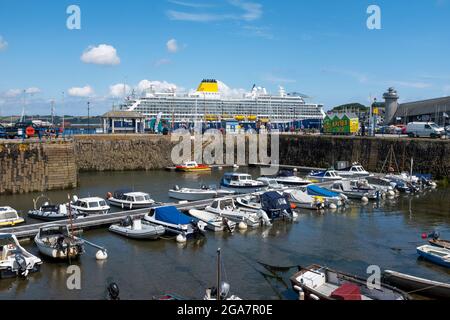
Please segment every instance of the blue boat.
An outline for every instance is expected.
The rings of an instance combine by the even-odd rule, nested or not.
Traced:
[[[341,180],[343,179],[336,170],[325,170],[323,171],[313,171],[307,176],[307,180],[308,179],[315,183],[319,183],[333,181]]]
[[[334,204],[338,207],[342,206],[343,205],[347,202],[347,197],[336,192],[331,191],[327,189],[320,187],[316,185],[311,185],[306,187],[306,193],[311,196],[316,197],[321,197],[325,199],[325,204],[330,207],[330,204]]]
[[[449,249],[441,248],[434,246],[428,245],[424,245],[422,246],[417,248],[417,252],[419,256],[426,260],[431,262],[445,267],[450,268],[450,251]]]
[[[285,218],[292,219],[293,215],[290,202],[286,196],[275,191],[274,191],[264,193],[261,197],[262,210],[265,211],[270,220],[274,221],[273,220]]]
[[[204,223],[181,212],[174,206],[164,206],[162,207],[152,208],[149,213],[145,215],[144,220],[154,224],[163,226],[166,230],[166,233],[175,234],[180,234],[186,238],[190,238],[200,234],[204,233],[205,224]]]

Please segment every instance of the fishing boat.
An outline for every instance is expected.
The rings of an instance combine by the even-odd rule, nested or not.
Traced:
[[[148,208],[155,204],[155,202],[148,193],[140,192],[136,192],[129,190],[118,190],[113,193],[108,192],[107,196],[107,200],[110,205],[124,209],[130,209],[128,210],[137,209]]]
[[[19,216],[16,210],[10,207],[6,206],[4,207],[0,207],[0,227],[12,227],[16,225],[21,224],[25,222],[25,220]]]
[[[66,225],[49,225],[39,228],[38,234],[35,236],[34,241],[39,250],[40,253],[48,257],[55,259],[74,259],[79,257],[85,252],[84,247],[84,241],[71,233]]]
[[[383,273],[383,281],[391,285],[406,291],[412,293],[427,297],[441,299],[450,299],[450,283],[445,283],[422,278],[389,270],[385,270]]]
[[[318,183],[334,181],[342,180],[343,179],[336,170],[328,169],[330,170],[318,171],[312,171],[307,177],[310,181],[314,183]]]
[[[196,172],[207,171],[211,171],[211,167],[207,165],[203,164],[198,164],[197,162],[193,161],[190,161],[186,162],[181,165],[176,166],[176,170],[178,171],[187,172]]]
[[[239,206],[256,210],[260,210],[262,208],[260,195],[258,194],[251,194],[253,195],[248,195],[240,197],[237,197],[235,201]]]
[[[205,292],[204,300],[242,300],[238,296],[232,295],[230,297],[230,285],[226,282],[221,282],[221,272],[223,268],[221,258],[221,251],[220,247],[217,251],[217,269],[216,286],[211,288],[206,289],[206,294]]]
[[[225,173],[221,181],[221,188],[227,190],[231,190],[238,194],[246,194],[255,192],[260,191],[264,191],[267,187],[263,182],[254,180],[251,175],[242,173],[236,173]]]
[[[450,241],[448,240],[444,240],[437,238],[438,239],[434,238],[428,240],[431,245],[442,248],[449,249],[450,251]]]
[[[291,205],[287,197],[283,193],[275,191],[271,191],[264,193],[261,197],[262,210],[266,213],[270,220],[273,221],[279,219],[294,219],[294,214],[292,210]]]
[[[277,176],[273,178],[275,180],[279,183],[289,186],[301,186],[308,185],[312,183],[310,180],[304,179],[300,177],[296,176],[292,170],[281,170]]]
[[[356,162],[349,167],[338,169],[337,171],[339,175],[340,176],[344,178],[358,178],[370,176],[370,173],[364,169],[362,165]]]
[[[337,271],[318,265],[312,265],[306,268],[299,267],[299,272],[293,275],[290,280],[294,290],[299,294],[301,300],[307,299],[316,300],[409,300],[409,295],[400,290],[383,283],[379,288],[370,288],[367,284],[367,280],[362,278]]]
[[[44,221],[56,221],[69,219],[69,212],[68,208],[66,204],[54,205],[50,204],[46,202],[38,209],[30,210],[27,215],[32,218]],[[72,216],[75,220],[76,216],[76,212],[73,212]]]
[[[159,225],[164,227],[167,233],[172,234],[181,235],[185,238],[191,238],[204,233],[205,223],[188,216],[181,212],[174,206],[161,206],[163,207],[151,208],[150,212],[145,215],[144,220],[153,224]]]
[[[435,264],[449,268],[450,268],[450,249],[442,248],[434,246],[428,245],[424,245],[417,248],[417,252],[421,258],[422,258]]]
[[[315,210],[319,210],[324,208],[325,204],[323,200],[319,198],[315,198],[300,190],[292,189],[288,189],[290,190],[284,190],[284,194],[285,194],[289,202],[297,208]]]
[[[304,191],[309,195],[313,197],[319,197],[323,199],[326,207],[333,207],[330,205],[334,204],[336,207],[340,207],[348,202],[348,198],[345,195],[334,192],[318,186],[316,185],[311,185],[306,187]]]
[[[27,277],[29,273],[38,272],[42,263],[42,260],[28,252],[20,245],[15,235],[11,234],[0,234],[0,278],[7,278],[20,276],[21,277]]]
[[[140,219],[133,220],[132,217],[129,216],[122,220],[120,224],[114,224],[109,227],[109,231],[132,239],[153,240],[159,239],[165,233],[165,229],[163,226],[150,223]]]
[[[268,189],[268,191],[271,190],[278,190],[288,188],[288,187],[282,184],[278,183],[278,181],[273,178],[267,177],[260,177],[256,180],[259,181],[260,181],[264,183]]]
[[[174,186],[174,188],[170,190],[168,194],[171,198],[179,200],[188,201],[195,201],[215,198],[217,196],[217,192],[218,191],[207,188],[193,189],[195,188],[179,188],[179,186]]]
[[[362,200],[363,198],[372,199],[378,199],[379,195],[378,191],[373,190],[369,190],[357,188],[352,186],[350,181],[348,180],[344,180],[340,181],[334,182],[330,189],[332,191],[342,194],[351,199],[355,199]]]
[[[214,232],[228,231],[231,233],[233,232],[236,226],[236,223],[224,217],[219,216],[213,213],[203,210],[190,209],[189,212],[190,215],[206,223],[206,229],[210,230]]]
[[[237,208],[235,201],[231,198],[222,198],[220,199],[216,199],[211,205],[206,207],[205,211],[211,212],[220,216],[228,218],[230,220],[238,223],[243,222],[249,227],[257,227],[259,226],[264,222],[262,221],[271,223],[269,217],[263,217],[261,209],[258,211],[250,209],[241,208]]]
[[[77,196],[73,196],[73,200],[70,204],[71,210],[75,210],[78,215],[85,215],[85,216],[89,215],[106,214],[109,212],[110,208],[104,199],[97,197],[93,197],[83,198],[79,199]]]

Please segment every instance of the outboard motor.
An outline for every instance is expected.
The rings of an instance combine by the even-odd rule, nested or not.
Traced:
[[[56,249],[59,251],[64,251],[64,240],[65,240],[64,236],[61,236],[57,238],[56,245]]]
[[[25,258],[21,253],[17,253],[15,256],[15,262],[17,266],[17,273],[21,276],[25,278],[28,274],[27,263]]]
[[[179,189],[181,188],[177,185],[175,185],[173,189],[177,191],[181,190]]]
[[[438,240],[440,237],[440,233],[437,231],[435,231],[431,233],[427,236],[430,238],[435,239],[433,240]]]
[[[119,286],[115,283],[114,282],[109,284],[107,290],[108,288],[108,293],[110,301],[111,300],[120,300],[119,293],[120,293]]]
[[[129,216],[126,217],[126,218],[122,220],[121,225],[121,226],[126,227],[128,227],[132,225],[133,223],[132,218]]]
[[[223,282],[221,283],[220,292],[220,299],[225,301],[228,296],[230,291],[230,286],[227,282]]]

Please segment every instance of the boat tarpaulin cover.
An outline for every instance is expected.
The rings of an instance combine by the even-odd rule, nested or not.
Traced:
[[[160,207],[155,209],[155,219],[158,220],[163,221],[167,223],[182,225],[185,224],[190,224],[192,220],[191,218],[179,211],[176,207],[172,206],[167,206],[165,207]]]
[[[286,197],[275,191],[271,191],[273,192],[267,192],[263,194],[261,198],[262,208],[264,211],[273,210],[287,210],[289,213],[291,209],[290,204]]]
[[[345,283],[340,287],[331,293],[331,297],[338,300],[361,300],[361,294],[360,289],[357,285],[350,283]]]
[[[307,187],[308,194],[311,195],[316,196],[331,197],[335,197],[339,196],[339,194],[328,190],[315,185],[311,185]]]

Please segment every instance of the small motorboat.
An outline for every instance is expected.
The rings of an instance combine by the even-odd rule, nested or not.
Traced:
[[[16,225],[24,223],[26,221],[21,217],[19,217],[18,212],[14,209],[8,206],[4,206],[6,207],[0,207],[0,227],[12,227]]]
[[[307,177],[310,181],[314,183],[318,183],[334,181],[342,180],[343,179],[336,170],[333,170],[329,169],[331,170],[317,171],[312,171]]]
[[[39,209],[30,210],[27,215],[32,218],[44,221],[54,221],[65,220],[70,218],[69,212],[66,204],[52,205],[48,203],[44,203]],[[76,213],[74,209],[72,216],[75,220],[76,217]]]
[[[151,208],[149,213],[145,214],[144,220],[153,224],[159,225],[164,227],[167,233],[173,234],[180,235],[185,239],[194,237],[198,235],[203,235],[206,226],[204,222],[200,221],[188,216],[181,212],[174,206],[163,206],[161,207]]]
[[[370,190],[362,188],[354,187],[351,185],[351,181],[347,180],[341,180],[343,181],[338,181],[333,184],[330,189],[332,191],[342,194],[351,199],[355,199],[362,200],[363,198],[372,199],[377,199],[380,197],[380,193],[375,190]]]
[[[370,176],[370,173],[364,169],[362,165],[356,162],[349,167],[336,170],[340,176],[344,178],[358,178]]]
[[[73,196],[73,201],[69,204],[70,210],[74,210],[77,215],[85,215],[83,216],[91,215],[106,214],[109,212],[110,208],[104,199],[97,197],[93,197],[83,198],[79,199],[77,196]]]
[[[292,170],[281,170],[277,176],[272,179],[276,180],[279,183],[289,186],[303,186],[308,185],[312,183],[310,180],[301,178],[301,177],[296,176]]]
[[[190,209],[189,212],[190,215],[206,223],[206,228],[214,232],[228,231],[231,233],[233,232],[236,226],[236,223],[224,217],[219,216],[213,213],[203,210]]]
[[[301,300],[307,299],[316,300],[409,300],[410,298],[407,293],[383,283],[380,288],[370,288],[367,284],[367,280],[359,277],[350,275],[317,265],[312,265],[306,268],[299,267],[299,271],[290,279],[294,290],[299,294]]]
[[[179,188],[179,186],[175,186],[173,189],[169,190],[169,197],[173,198],[174,199],[186,201],[195,201],[215,198],[217,196],[217,192],[218,191],[207,188],[196,189],[190,188]]]
[[[348,202],[348,198],[345,195],[334,192],[318,186],[316,185],[311,185],[306,187],[304,191],[309,195],[313,197],[319,197],[323,199],[326,207],[332,207],[333,203],[336,207],[340,207]]]
[[[285,194],[289,202],[296,208],[315,210],[320,210],[326,207],[325,206],[324,200],[319,199],[309,195],[303,191],[294,189],[284,190],[284,194]]]
[[[207,165],[203,164],[198,164],[197,162],[193,161],[190,161],[186,162],[181,165],[176,166],[176,170],[178,171],[187,172],[194,172],[207,171],[211,171],[211,167]]]
[[[435,264],[449,268],[450,268],[450,249],[442,248],[434,246],[428,245],[424,245],[417,248],[417,252],[421,258],[422,258]]]
[[[377,199],[385,196],[385,192],[381,189],[385,189],[383,188],[379,188],[374,186],[369,183],[367,179],[363,178],[359,178],[361,179],[350,180],[350,185],[353,189],[365,191],[369,193],[374,193],[377,197]]]
[[[428,297],[440,299],[450,299],[450,283],[444,283],[422,278],[389,270],[385,270],[383,273],[383,281],[391,285],[406,291],[423,296]]]
[[[395,189],[397,184],[385,178],[376,176],[369,176],[364,178],[365,181],[372,186],[382,191],[388,195],[389,196],[395,196]]]
[[[288,187],[284,185],[277,182],[278,181],[273,178],[267,177],[260,177],[256,180],[263,182],[268,188],[268,190],[278,190],[288,188]]]
[[[42,264],[42,260],[28,252],[20,245],[15,235],[11,234],[0,234],[0,278],[7,278],[20,276],[21,277],[27,277],[30,272],[38,272]]]
[[[433,238],[428,240],[431,245],[442,248],[449,249],[450,251],[450,241],[448,240],[443,240],[438,238],[438,239]]]
[[[266,185],[261,181],[253,180],[252,176],[248,174],[240,173],[236,173],[225,173],[221,181],[221,188],[227,190],[233,191],[238,194],[246,194],[264,190],[267,189]]]
[[[130,190],[119,190],[112,193],[108,192],[107,196],[107,200],[110,205],[124,209],[130,209],[128,210],[137,209],[148,208],[155,204],[155,202],[148,193],[140,192],[134,192]]]
[[[286,195],[280,192],[276,191],[271,191],[264,193],[261,197],[262,210],[266,213],[270,220],[273,221],[279,219],[287,219],[291,220],[294,218],[294,214],[292,210],[291,205]]]
[[[240,197],[237,197],[235,200],[238,205],[243,207],[252,209],[256,210],[260,210],[262,208],[260,195],[258,194],[254,194],[252,195],[248,195]]]
[[[211,205],[206,207],[205,211],[211,212],[215,214],[229,219],[230,220],[238,223],[243,222],[249,227],[258,227],[264,222],[270,223],[270,219],[267,217],[263,217],[262,213],[266,214],[261,210],[258,211],[250,209],[242,208],[237,208],[235,201],[231,198],[222,198],[220,199],[216,199]]]
[[[38,234],[35,236],[34,241],[41,254],[54,259],[75,259],[81,256],[85,252],[84,247],[84,240],[77,237],[72,234],[71,233],[66,225],[48,225],[40,228]]]
[[[155,240],[160,238],[165,233],[165,229],[162,225],[157,225],[144,221],[146,220],[136,219],[134,220],[129,216],[122,220],[120,224],[111,225],[108,230],[112,232],[126,237],[134,239],[151,240]]]

